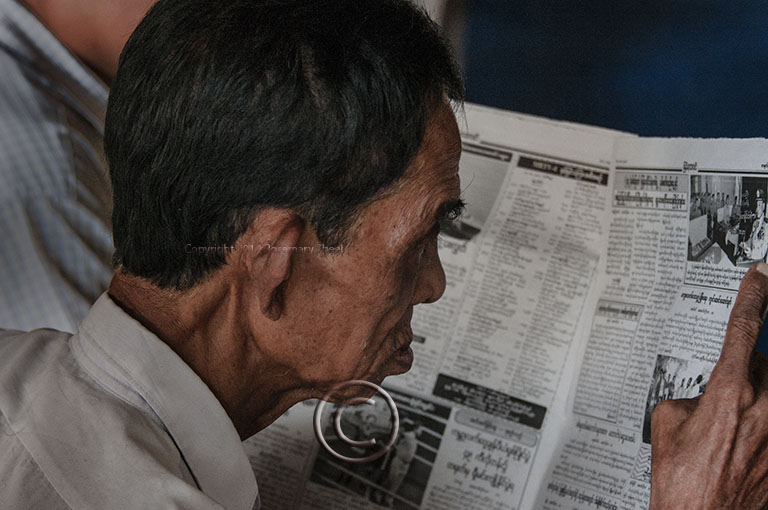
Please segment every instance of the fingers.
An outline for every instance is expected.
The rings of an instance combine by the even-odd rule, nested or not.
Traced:
[[[708,392],[716,389],[729,381],[737,380],[742,381],[749,381],[750,375],[750,361],[762,327],[763,313],[768,303],[768,265],[760,263],[750,268],[741,283],[737,297],[732,310],[720,358],[713,372],[707,387]]]

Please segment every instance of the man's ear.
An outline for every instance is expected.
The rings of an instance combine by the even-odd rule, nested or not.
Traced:
[[[239,238],[241,260],[253,285],[249,286],[255,290],[261,312],[269,319],[275,321],[282,315],[284,307],[284,285],[290,277],[297,252],[297,243],[304,229],[304,220],[291,211],[283,209],[267,209],[260,212],[243,235]]]

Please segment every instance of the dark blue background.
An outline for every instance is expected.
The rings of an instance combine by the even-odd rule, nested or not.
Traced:
[[[644,135],[674,136],[733,137],[767,136],[768,113],[768,1],[665,0],[625,1],[468,0],[465,51],[467,94],[470,101],[533,114],[614,128]]]

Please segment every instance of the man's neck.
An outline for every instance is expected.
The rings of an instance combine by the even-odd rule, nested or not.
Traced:
[[[219,278],[212,279],[184,292],[161,289],[145,280],[118,271],[110,284],[109,295],[121,308],[173,349],[208,386],[223,406],[242,438],[246,439],[275,420],[294,404],[311,396],[283,373],[271,373],[258,347],[258,340],[253,337],[243,319],[236,285],[228,285]]]

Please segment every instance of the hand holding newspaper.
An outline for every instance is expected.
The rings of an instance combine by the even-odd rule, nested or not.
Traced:
[[[678,507],[682,500],[687,507],[703,510],[728,508],[746,510],[763,509],[768,501],[768,426],[768,362],[764,354],[754,350],[763,323],[764,311],[768,303],[768,265],[760,264],[750,269],[743,279],[731,315],[721,355],[703,395],[693,399],[668,400],[658,405],[652,417],[653,464],[651,482],[651,510],[659,510]]]

